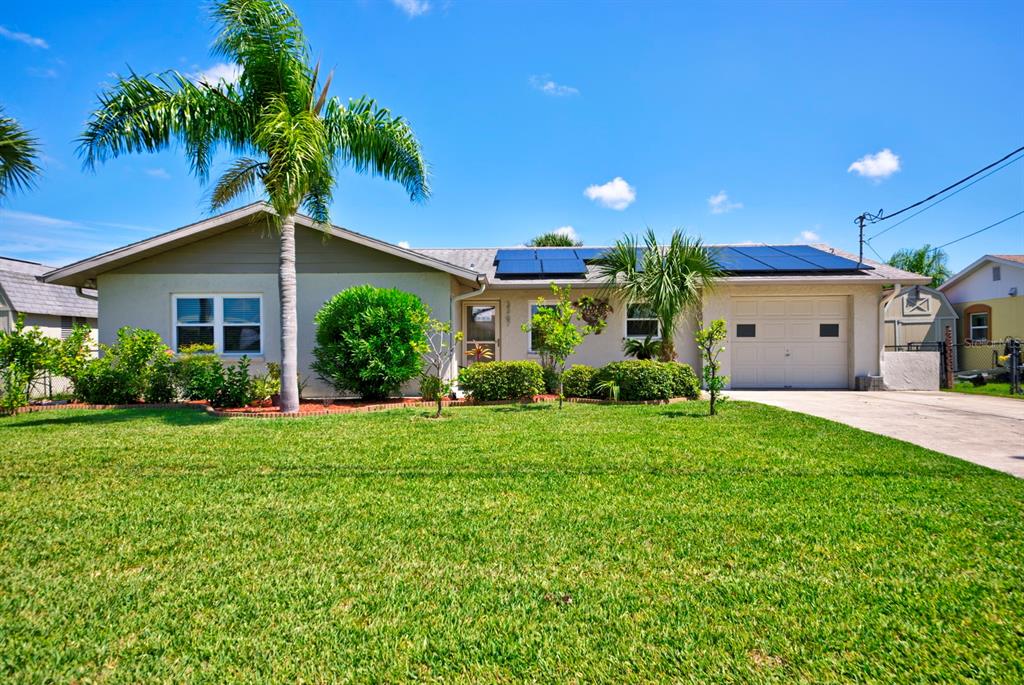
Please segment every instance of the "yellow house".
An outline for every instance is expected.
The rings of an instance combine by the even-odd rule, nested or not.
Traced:
[[[985,255],[948,280],[940,288],[959,316],[958,337],[958,370],[986,370],[997,366],[996,356],[1002,354],[1006,338],[1024,339],[1024,255]]]

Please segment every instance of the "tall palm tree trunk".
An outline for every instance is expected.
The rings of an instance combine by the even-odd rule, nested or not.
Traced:
[[[298,412],[299,400],[297,358],[297,302],[295,232],[295,218],[292,213],[283,218],[281,225],[279,281],[281,326],[281,371],[280,412]]]

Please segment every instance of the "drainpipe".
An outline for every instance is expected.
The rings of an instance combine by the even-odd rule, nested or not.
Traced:
[[[897,283],[893,287],[893,292],[887,296],[883,296],[879,309],[879,326],[878,330],[879,350],[879,375],[883,377],[883,384],[884,382],[885,333],[885,311],[889,305],[901,292],[901,285]],[[897,343],[896,335],[894,332],[894,343]],[[894,323],[894,327],[899,325]]]
[[[454,343],[454,329],[455,319],[454,314],[457,305],[463,301],[483,294],[487,288],[487,282],[485,276],[479,274],[476,278],[476,283],[479,288],[450,299],[450,310],[449,319],[453,327],[452,336],[453,345]]]
[[[82,287],[78,286],[79,287],[75,287],[75,291],[78,296],[88,300],[98,301],[98,295],[89,295],[85,294]]]

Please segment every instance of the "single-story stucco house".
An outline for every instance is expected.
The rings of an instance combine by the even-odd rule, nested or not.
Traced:
[[[704,294],[702,310],[675,333],[678,358],[699,370],[700,362],[692,336],[698,319],[726,318],[730,330],[722,365],[733,387],[854,388],[857,376],[878,376],[884,365],[883,305],[893,286],[925,284],[929,279],[874,262],[858,263],[856,257],[823,245],[811,246],[715,246],[729,274],[713,292]],[[99,339],[110,344],[120,326],[152,328],[174,348],[190,341],[210,341],[225,358],[248,354],[257,364],[280,359],[278,272],[278,240],[267,205],[258,202],[55,270],[44,277],[50,283],[99,290]],[[538,359],[521,324],[528,322],[538,297],[551,297],[549,282],[572,286],[575,295],[597,295],[604,287],[585,262],[599,253],[601,248],[540,248],[536,251],[490,248],[406,249],[335,226],[321,232],[311,219],[300,217],[296,227],[299,368],[312,377],[303,394],[314,397],[334,394],[309,371],[314,343],[314,315],[326,300],[344,288],[365,283],[405,290],[420,296],[438,320],[449,321],[465,334],[460,364],[468,363],[464,350],[480,344],[501,360]],[[569,362],[599,365],[623,358],[623,339],[659,332],[641,303],[622,303],[613,294],[606,330],[586,339]]]
[[[11,331],[19,316],[23,316],[26,327],[37,327],[46,335],[56,338],[66,337],[75,325],[88,325],[95,336],[97,325],[97,297],[95,291],[80,289],[44,282],[39,277],[53,271],[55,267],[17,259],[0,257],[0,331]]]
[[[1008,337],[1024,340],[1024,255],[984,255],[942,284],[940,288],[960,317],[961,324],[957,333],[958,352],[957,360],[958,370],[986,370],[995,367],[993,356],[1004,352],[1001,343]]]

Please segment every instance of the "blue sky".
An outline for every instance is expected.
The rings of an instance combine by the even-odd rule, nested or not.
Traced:
[[[425,205],[410,204],[397,184],[342,172],[332,216],[335,223],[384,239],[420,247],[518,244],[543,231],[569,226],[588,244],[597,245],[652,226],[661,236],[681,227],[711,242],[789,242],[818,239],[851,251],[857,247],[854,217],[862,211],[896,211],[1024,144],[1024,4],[1016,3],[568,3],[383,0],[343,3],[294,1],[315,55],[335,71],[333,93],[345,98],[368,94],[412,122],[432,167],[434,196]],[[184,2],[10,3],[0,18],[0,103],[43,141],[45,174],[35,190],[15,196],[0,211],[0,254],[59,265],[206,217],[206,189],[192,177],[178,152],[125,157],[84,173],[73,143],[111,72],[177,70],[194,75],[219,66],[208,53],[212,32],[203,3]],[[872,246],[885,257],[898,247],[943,243],[1024,209],[1024,160],[876,239]],[[1023,216],[948,248],[952,268],[961,268],[983,253],[1024,253]]]

